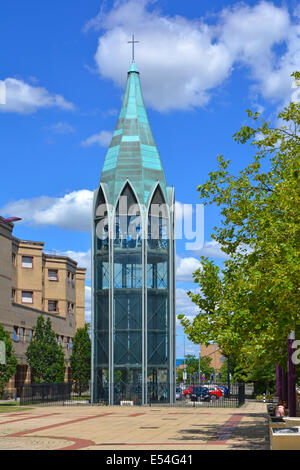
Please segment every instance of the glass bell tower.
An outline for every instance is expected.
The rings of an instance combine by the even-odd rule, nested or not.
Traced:
[[[174,403],[175,399],[175,249],[174,222],[174,188],[167,186],[161,160],[152,135],[142,95],[139,73],[133,60],[129,70],[123,102],[116,129],[107,152],[101,175],[99,188],[94,192],[92,238],[92,403],[104,402],[110,405],[120,404],[122,400],[131,401],[135,404],[145,404],[159,402]]]

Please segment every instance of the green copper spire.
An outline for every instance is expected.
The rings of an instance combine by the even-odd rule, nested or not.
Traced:
[[[137,195],[140,203],[146,203],[150,192],[158,180],[166,196],[166,180],[159,153],[155,144],[148,119],[143,99],[138,69],[133,61],[129,69],[126,88],[121,110],[115,131],[105,159],[100,181],[108,186],[110,203],[115,204],[117,198],[126,181],[129,180]]]

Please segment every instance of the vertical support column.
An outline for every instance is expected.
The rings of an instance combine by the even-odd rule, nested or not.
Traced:
[[[176,389],[175,360],[175,351],[176,343],[175,328],[176,324],[175,317],[175,301],[174,303],[175,295],[175,247],[174,224],[174,192],[173,190],[172,207],[169,206],[168,237],[168,255],[169,261],[168,265],[169,275],[168,285],[169,291],[169,330],[168,334],[169,340],[169,399],[170,403],[174,403],[176,399],[176,394],[175,387]]]
[[[91,282],[92,286],[91,305],[91,336],[92,340],[91,345],[91,404],[95,404],[97,400],[96,395],[97,395],[96,390],[96,377],[95,370],[96,366],[95,347],[95,305],[94,298],[95,294],[94,281],[94,267],[93,269],[94,261],[94,251],[93,246],[94,242],[93,237],[93,227],[92,230],[92,237],[91,260]]]
[[[142,287],[143,285],[142,292],[142,405],[147,404],[147,240],[146,236],[147,232],[147,214],[144,210],[141,214],[142,228]]]
[[[95,280],[94,265],[95,245],[96,229],[94,219],[95,209],[96,199],[97,201],[98,190],[95,189],[93,199],[93,207],[91,227],[91,283],[92,287],[91,304],[91,334],[92,340],[91,363],[91,403],[96,403],[98,398],[96,389],[97,385],[97,374],[95,373],[97,365],[96,363],[95,344],[96,340],[95,335],[95,303],[94,299],[95,293]]]
[[[294,331],[289,335],[288,342],[288,401],[289,417],[296,417],[296,368],[294,363],[292,359],[293,351],[293,343],[295,339],[295,333]]]
[[[173,339],[173,379],[174,383],[173,390],[173,402],[176,403],[176,273],[176,238],[175,229],[176,231],[175,224],[175,193],[173,199],[172,223],[172,262],[173,282],[171,287],[172,293],[173,315],[173,329],[172,333]]]
[[[114,294],[113,290],[114,286],[114,261],[113,257],[114,237],[114,211],[109,210],[110,214],[109,213],[110,221],[110,227],[109,234],[110,232],[109,241],[109,405],[114,405],[114,367],[113,352],[114,330]]]

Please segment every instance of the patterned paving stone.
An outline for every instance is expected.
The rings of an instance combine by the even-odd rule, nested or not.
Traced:
[[[186,410],[167,407],[129,407],[99,407],[95,406],[57,407],[35,407],[30,414],[17,415],[0,414],[0,449],[55,449],[70,450],[83,449],[124,450],[194,450],[201,449],[218,450],[269,449],[266,405],[249,401],[242,407],[238,409],[220,408],[206,410],[199,408],[191,410]]]

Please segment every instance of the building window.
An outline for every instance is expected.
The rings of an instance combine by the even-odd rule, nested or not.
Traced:
[[[58,281],[58,270],[48,270],[48,280],[51,281]]]
[[[33,337],[33,330],[29,330],[28,333],[28,337],[29,343],[30,343]]]
[[[68,314],[70,314],[74,313],[74,304],[69,302],[67,302],[67,310]]]
[[[14,326],[13,333],[13,339],[16,343],[17,342],[19,341],[18,332],[18,327],[16,326]]]
[[[72,341],[73,340],[69,337],[67,337],[67,348],[68,350],[73,348]]]
[[[23,256],[22,257],[22,267],[25,268],[33,268],[33,257]]]
[[[11,301],[14,302],[15,300],[15,293],[16,293],[15,289],[12,289],[11,292]]]
[[[27,303],[32,304],[33,302],[33,292],[31,291],[22,291],[22,303]]]
[[[20,342],[24,343],[25,330],[22,326],[20,329],[20,337],[19,335]]]
[[[16,257],[15,253],[12,253],[12,264],[15,265]]]
[[[51,312],[58,312],[58,301],[54,300],[48,300],[48,311]]]
[[[64,343],[64,337],[62,336],[61,335],[59,341],[62,347],[63,347]]]

